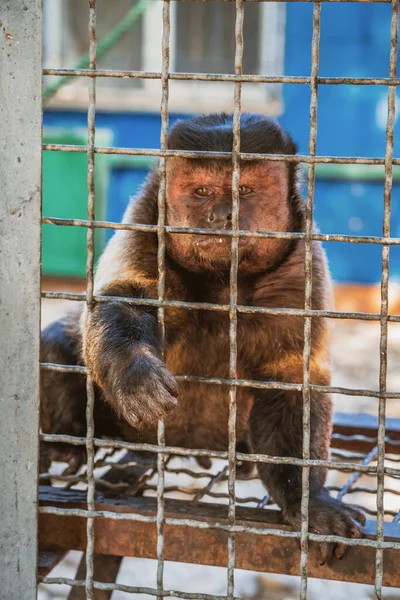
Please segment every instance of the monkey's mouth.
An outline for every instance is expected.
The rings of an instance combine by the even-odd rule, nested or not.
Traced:
[[[232,238],[227,236],[217,236],[197,235],[193,245],[202,253],[205,253],[219,257],[223,256],[230,257],[231,253]],[[243,251],[248,243],[248,239],[239,239],[239,252]]]

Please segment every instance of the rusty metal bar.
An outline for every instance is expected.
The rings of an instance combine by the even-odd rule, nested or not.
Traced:
[[[88,167],[87,179],[88,191],[88,202],[87,211],[89,220],[95,219],[95,131],[96,91],[96,77],[91,77],[88,83],[89,102],[88,107],[88,143],[87,147]],[[87,463],[87,504],[89,512],[95,510],[94,447],[94,404],[95,400],[94,385],[91,379],[87,374],[86,385],[87,400],[86,411],[87,434],[86,439]],[[94,229],[87,229],[86,288],[86,302],[87,318],[90,319],[94,304],[93,294],[94,288]],[[85,587],[87,600],[94,600],[94,590],[93,586],[94,574],[94,522],[93,518],[87,518],[86,572]],[[97,50],[96,27],[96,0],[88,0],[89,10],[88,35],[89,41],[89,65],[91,69],[96,69],[96,54]]]
[[[36,595],[37,543],[37,481],[39,414],[40,273],[41,151],[42,125],[41,100],[42,62],[42,13],[41,2],[14,1],[1,4],[0,55],[1,73],[0,96],[0,117],[1,127],[0,150],[0,329],[1,333],[0,356],[1,439],[0,468],[1,475],[0,502],[2,513],[0,528],[0,597],[12,600],[34,600]]]
[[[231,237],[231,246],[230,289],[229,304],[229,375],[232,379],[237,377],[237,331],[238,267],[238,256],[239,241],[238,237]],[[239,209],[240,197],[239,193],[240,177],[240,146],[241,98],[241,82],[236,82],[234,90],[234,110],[232,126],[233,143],[232,152],[232,230],[239,230]],[[229,497],[228,514],[229,522],[234,525],[236,516],[235,488],[236,466],[235,452],[236,448],[236,415],[237,411],[236,398],[237,390],[236,386],[230,386],[229,393],[228,448],[228,493]],[[236,0],[235,47],[235,74],[242,75],[243,71],[243,43],[244,7],[243,0]],[[235,544],[235,536],[231,533],[228,537],[227,593],[228,600],[232,600],[234,596]]]
[[[143,594],[151,596],[155,596],[180,598],[183,600],[225,600],[227,596],[222,596],[198,593],[191,593],[174,590],[164,590],[160,592],[154,589],[146,587],[133,586],[122,584],[98,582],[94,582],[94,589],[109,591],[119,591],[132,594]],[[52,584],[67,585],[75,587],[84,587],[84,580],[76,580],[64,577],[41,577],[40,579],[41,583],[50,585]],[[240,597],[236,597],[232,600],[242,600]]]
[[[156,526],[156,498],[136,498],[130,495],[121,495],[118,499],[97,492],[96,510],[92,512],[83,509],[85,493],[79,490],[62,491],[49,487],[42,487],[40,515],[52,515],[59,518],[66,517],[86,518],[90,516],[96,520],[97,527],[107,526],[106,521],[123,521],[125,528],[131,527],[130,523],[135,523],[139,529],[141,523]],[[198,530],[219,531],[238,534],[245,533],[258,535],[259,539],[270,536],[298,540],[302,537],[300,532],[294,531],[282,524],[279,511],[260,511],[250,508],[240,508],[239,523],[232,525],[226,515],[225,507],[200,504],[190,504],[189,517],[182,518],[182,508],[188,505],[187,501],[168,499],[169,506],[178,506],[178,512],[169,510],[169,515],[165,519],[165,524],[180,528],[194,528]],[[369,535],[362,539],[344,538],[340,536],[312,533],[308,534],[310,541],[336,543],[342,543],[360,548],[400,549],[400,540],[396,534],[397,528],[393,529],[390,523],[384,524],[392,534],[389,541],[380,542],[375,540],[375,536]],[[114,543],[110,540],[98,538],[96,542],[98,552],[105,553],[104,544]],[[154,556],[154,550],[146,544],[146,551]],[[211,510],[210,518],[203,520],[203,514]],[[120,550],[115,553],[115,541],[113,554],[119,554]],[[75,526],[72,533],[75,538]],[[213,559],[210,554],[207,560]],[[189,544],[185,551],[189,552]],[[319,570],[318,577],[323,574]],[[74,518],[74,524],[79,522]],[[58,549],[58,543],[53,544]],[[259,559],[264,562],[263,556]],[[153,533],[157,534],[156,528]]]
[[[230,525],[217,521],[211,521],[209,524],[199,520],[179,517],[165,517],[165,524],[180,527],[188,527],[201,530],[218,530],[233,534],[247,533],[264,537],[274,536],[275,537],[300,540],[301,534],[298,532],[289,531],[282,529],[265,527],[261,529],[254,526]],[[129,512],[113,512],[109,510],[96,510],[91,512],[83,509],[75,508],[63,508],[42,506],[38,512],[43,515],[52,515],[60,517],[78,517],[86,519],[91,518],[98,520],[102,519],[116,521],[124,521],[126,525],[130,522],[156,524],[156,517]],[[309,533],[309,540],[317,542],[338,543],[344,544],[350,547],[367,548],[386,550],[400,550],[400,541],[390,541],[378,542],[373,539],[361,538],[363,539],[346,538],[334,535],[315,534]]]
[[[260,160],[278,162],[288,162],[312,164],[352,164],[375,165],[385,165],[385,158],[371,157],[321,156],[273,154],[240,153],[240,160],[247,161],[255,161]],[[94,152],[100,154],[142,156],[171,157],[229,160],[232,159],[232,152],[215,152],[179,150],[147,149],[112,147],[105,147],[95,146]],[[42,149],[49,151],[74,152],[87,152],[87,147],[83,145],[49,144],[43,144]],[[393,165],[400,166],[400,159],[393,158]]]
[[[375,321],[380,321],[380,313],[345,312],[313,309],[309,310],[290,308],[279,308],[263,307],[243,305],[237,305],[237,311],[246,314],[253,314],[257,313],[274,315],[322,317],[326,318]],[[156,299],[130,298],[104,296],[94,296],[95,301],[100,303],[115,302],[120,302],[132,305],[143,306],[152,306],[154,307],[162,305],[166,307],[183,308],[190,310],[205,310],[225,312],[229,311],[229,305],[224,305],[209,303],[188,302],[169,300],[160,301]],[[86,301],[86,294],[63,292],[42,291],[42,298],[55,299],[61,299],[75,301]],[[388,321],[395,322],[400,322],[400,315],[388,315]]]
[[[165,151],[168,145],[168,127],[169,121],[168,110],[169,88],[170,38],[170,0],[163,0],[162,11],[163,28],[161,54],[162,61],[161,82],[162,91],[161,106],[161,119],[160,148]],[[165,241],[166,207],[167,165],[167,158],[161,157],[159,166],[160,180],[158,198],[158,218],[157,227],[158,249],[157,259],[158,271],[158,299],[163,302],[165,293]],[[165,474],[165,455],[157,453],[157,470],[158,474],[157,497],[157,588],[159,600],[163,598],[164,556],[164,507],[165,501],[164,496]],[[158,321],[161,333],[161,353],[164,358],[165,326],[165,310],[161,304],[158,309]],[[158,421],[157,441],[159,446],[165,446],[165,430],[163,421]]]
[[[300,240],[305,238],[305,233],[299,232],[274,232],[243,230],[239,229],[237,231],[227,230],[209,230],[200,228],[171,226],[165,225],[165,232],[185,234],[199,234],[215,236],[238,237],[274,238],[279,239],[296,239]],[[42,224],[51,224],[59,226],[74,226],[117,230],[157,232],[157,226],[153,225],[134,223],[117,223],[106,221],[94,221],[78,219],[43,217]],[[345,234],[330,234],[312,233],[312,241],[358,243],[400,245],[400,238],[396,238],[379,236],[353,236]]]
[[[390,87],[388,91],[388,111],[386,133],[385,171],[383,233],[384,237],[390,237],[391,213],[391,196],[393,177],[394,128],[395,124],[396,96],[396,88]],[[390,247],[384,243],[382,250],[381,304],[380,339],[380,355],[379,388],[381,393],[386,392],[387,382],[388,318],[389,292],[389,257]],[[385,446],[386,398],[380,394],[378,414],[379,415],[378,436],[377,479],[377,541],[384,541],[384,510]],[[389,70],[390,76],[397,76],[399,14],[399,0],[392,0],[392,11],[390,41],[390,59]],[[376,553],[376,568],[375,591],[376,597],[380,600],[382,596],[383,574],[383,551],[378,549]]]
[[[226,82],[233,83],[239,82],[244,83],[280,83],[309,85],[311,80],[309,76],[277,76],[224,74],[208,73],[176,73],[170,72],[168,80],[201,81]],[[94,77],[133,79],[161,79],[161,73],[157,72],[124,70],[115,70],[105,69],[101,70],[81,69],[48,68],[43,70],[43,74],[51,76],[84,77],[96,76]],[[317,77],[317,84],[336,85],[375,85],[400,86],[400,78],[396,77],[370,77],[366,78],[350,77]]]
[[[237,534],[239,540],[237,552],[240,568],[249,569],[253,571],[283,572],[295,576],[298,559],[298,542],[292,538],[281,538],[278,545],[275,537],[258,536],[257,541],[258,552],[247,552],[254,543],[254,536],[247,531]],[[170,540],[166,548],[166,555],[169,560],[178,560],[182,562],[196,562],[196,557],[201,556],[203,564],[223,566],[226,556],[226,534],[223,530],[197,529],[193,530],[190,526],[182,527],[168,526]],[[95,522],[102,537],[97,537],[97,542],[101,546],[101,550],[120,555],[139,555],[148,558],[153,558],[148,540],[154,540],[155,528],[153,523],[125,522],[112,522],[106,519],[102,519]],[[355,547],[349,549],[346,560],[335,564],[335,568],[321,567],[310,563],[310,574],[315,577],[367,583],[371,583],[374,574],[364,566],[371,563],[374,553],[373,548]],[[41,516],[42,528],[41,542],[47,544],[55,539],[54,532],[61,529],[67,518],[48,515]],[[82,543],[82,518],[74,518],[74,531],[57,540],[58,545],[74,545],[79,547]],[[393,586],[399,585],[398,553],[393,550],[386,550],[391,567],[391,573],[385,575],[385,584]],[[261,511],[262,515],[259,527],[270,526],[271,521],[279,526],[277,511]],[[251,524],[257,513],[257,509],[238,509],[238,515],[244,525]],[[205,520],[221,517],[221,507],[215,507],[220,510],[209,512],[204,506],[196,513]],[[386,524],[387,533],[395,540],[396,536],[393,526]],[[169,514],[177,514],[178,506],[169,504]],[[368,537],[373,539],[374,529],[369,522]],[[121,506],[122,510],[136,509],[129,506]],[[211,545],[213,553],[203,551]],[[180,552],[183,544],[185,548],[185,553]],[[142,512],[147,508],[137,508]],[[138,588],[140,593],[144,588]],[[312,553],[314,558],[315,546]]]
[[[179,381],[183,381],[214,385],[234,385],[238,387],[247,387],[257,389],[277,389],[291,391],[302,391],[304,385],[300,383],[291,383],[274,381],[235,380],[219,378],[207,378],[198,376],[178,375],[174,377]],[[375,398],[382,396],[388,399],[399,399],[400,392],[382,392],[364,389],[357,389],[329,386],[321,386],[310,383],[310,390],[322,393],[335,393],[344,395],[370,397]],[[61,365],[50,363],[40,363],[42,369],[68,373],[78,373],[84,375],[87,373],[86,367],[66,365]]]
[[[316,156],[317,123],[318,87],[317,79],[319,67],[320,20],[321,8],[320,1],[314,4],[313,15],[312,58],[310,88],[311,93],[310,108],[310,123],[309,156]],[[310,366],[311,350],[311,334],[312,318],[307,315],[304,319],[303,379],[303,446],[302,455],[304,460],[310,460],[311,412]],[[310,164],[308,174],[308,193],[306,201],[305,270],[305,310],[310,310],[312,306],[312,267],[313,255],[312,251],[313,211],[315,184],[315,164]],[[301,525],[301,548],[300,571],[301,579],[300,600],[307,600],[307,586],[308,574],[307,570],[308,556],[309,499],[310,489],[310,471],[308,467],[303,467],[302,472]]]
[[[279,545],[275,537],[258,536],[257,541],[258,552],[247,551],[254,543],[254,537],[250,532],[237,533],[238,541],[237,558],[240,568],[249,569],[253,571],[283,572],[295,576],[298,563],[298,545],[296,539],[290,538],[279,539]],[[169,560],[178,560],[182,562],[196,562],[196,557],[201,556],[203,564],[223,566],[226,559],[226,533],[222,530],[213,530],[209,528],[193,530],[190,526],[182,527],[168,526],[170,533],[166,548],[166,555]],[[106,519],[100,519],[95,522],[101,536],[96,537],[100,550],[119,555],[138,555],[153,559],[152,546],[147,542],[155,539],[155,526],[151,523],[127,522],[112,522]],[[371,563],[374,555],[373,548],[355,547],[349,549],[346,560],[336,563],[334,568],[321,567],[310,561],[310,576],[348,581],[370,583],[373,579],[373,573],[364,566]],[[258,509],[242,509],[238,506],[238,517],[243,525],[251,525],[253,520],[259,521],[259,528],[279,526],[279,514],[275,511],[261,511],[261,519],[257,518]],[[57,537],[55,533],[61,530],[67,518],[48,515],[41,516],[42,528],[41,544],[49,544]],[[83,541],[82,518],[74,518],[74,531],[70,530],[56,540],[58,546],[81,546]],[[385,574],[385,584],[393,586],[399,585],[398,553],[392,550],[386,550],[391,567],[391,572]],[[195,515],[207,521],[214,518],[226,520],[223,507],[216,507],[210,510],[210,505],[197,507]],[[133,510],[141,512],[154,513],[155,503],[134,504],[125,497],[128,501],[127,505],[121,506],[119,510]],[[168,502],[167,510],[169,515],[178,514],[182,511],[182,502]],[[386,524],[387,537],[393,540],[397,538],[394,527],[390,524]],[[369,522],[367,532],[368,538],[373,540],[374,532],[373,524]],[[214,549],[212,553],[203,551],[210,546]],[[315,545],[311,553],[315,558]],[[183,544],[186,552],[180,552]],[[108,503],[104,500],[102,506]]]

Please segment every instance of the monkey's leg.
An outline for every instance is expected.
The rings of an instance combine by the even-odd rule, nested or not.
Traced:
[[[90,375],[101,389],[106,400],[122,418],[135,428],[145,425],[154,426],[159,419],[163,419],[177,404],[178,388],[175,380],[166,367],[160,357],[160,335],[156,315],[150,312],[127,305],[114,302],[97,305],[85,325],[84,342],[84,357]],[[117,285],[102,291],[105,295],[135,296],[132,286]],[[139,290],[135,295],[141,295]]]
[[[80,374],[63,373],[54,371],[42,370],[41,375],[41,403],[40,408],[41,416],[40,420],[42,433],[64,434],[76,436],[86,436],[86,420],[85,416],[86,400],[86,377]],[[41,343],[41,361],[51,363],[66,365],[78,365],[80,348],[78,314],[65,319],[52,323],[42,332]],[[40,471],[45,473],[53,460],[68,462],[75,472],[82,463],[86,461],[86,454],[85,447],[63,444],[42,442],[40,452]]]
[[[290,392],[275,390],[257,392],[250,418],[250,429],[253,447],[255,452],[274,456],[302,458],[303,433],[302,428],[302,392]],[[364,515],[357,510],[331,497],[325,487],[326,469],[311,467],[310,475],[309,530],[316,533],[336,535],[357,538],[361,537],[361,527],[365,522]],[[258,468],[261,479],[275,501],[280,507],[285,520],[300,532],[301,520],[302,471],[300,466],[259,463]],[[311,434],[310,449],[311,459],[328,459],[331,428],[331,401],[326,394],[313,394],[311,401]],[[322,565],[334,554],[338,558],[342,558],[347,547],[342,544],[335,545],[323,543],[320,548]]]
[[[236,465],[236,478],[240,480],[240,479],[245,480],[249,478],[253,474],[254,468],[254,463],[245,461],[238,461]],[[251,452],[249,440],[245,439],[247,440],[242,440],[236,443],[236,452],[241,453],[247,454]]]

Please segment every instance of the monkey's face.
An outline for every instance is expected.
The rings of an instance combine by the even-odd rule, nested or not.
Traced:
[[[232,166],[226,162],[203,162],[184,159],[168,160],[167,173],[167,225],[219,230],[230,230],[232,226]],[[290,223],[290,214],[288,200],[288,184],[287,167],[282,162],[261,162],[255,163],[242,163],[239,186],[240,199],[239,210],[239,226],[240,230],[278,232],[287,231]],[[231,237],[220,235],[209,236],[204,234],[167,234],[167,247],[174,259],[187,269],[198,271],[204,269],[220,270],[229,268],[231,257]],[[239,241],[239,263],[248,273],[262,271],[274,264],[282,252],[283,240],[242,237]]]

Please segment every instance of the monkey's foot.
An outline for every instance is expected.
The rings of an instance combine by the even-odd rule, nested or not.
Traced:
[[[49,471],[52,462],[64,462],[68,464],[67,468],[63,471],[63,475],[75,474],[82,465],[86,463],[87,456],[85,447],[73,447],[62,444],[57,444],[42,442],[40,444],[40,456],[39,471],[42,475]]]
[[[325,490],[316,496],[311,496],[309,502],[309,531],[313,533],[338,536],[352,538],[362,538],[362,528],[365,524],[366,519],[363,513],[354,507],[347,505],[336,499],[331,497]],[[322,542],[320,545],[320,565],[322,566],[335,556],[338,559],[342,559],[346,552],[348,546],[342,543],[334,544],[335,543]],[[285,520],[299,531],[301,527],[301,510],[299,505],[295,510],[290,510],[285,513]]]

